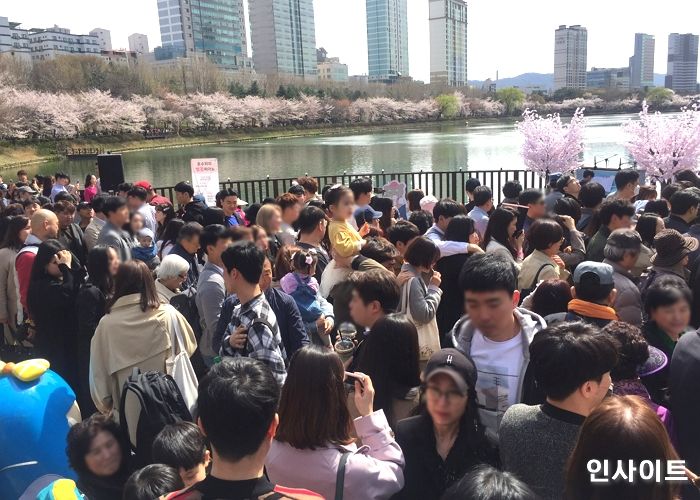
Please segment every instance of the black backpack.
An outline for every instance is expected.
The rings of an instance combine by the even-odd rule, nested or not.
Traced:
[[[140,411],[136,429],[136,446],[131,443],[132,450],[135,454],[135,465],[140,468],[153,462],[151,455],[152,444],[157,434],[167,425],[183,421],[193,421],[193,417],[188,408],[174,379],[169,375],[156,371],[141,372],[139,368],[135,368],[125,383],[122,391],[120,403],[120,427],[125,438],[129,439],[129,429],[126,414],[126,401],[127,393],[131,392],[138,400],[140,407]]]
[[[195,299],[196,293],[190,293],[184,292],[176,295],[171,298],[170,303],[187,321],[195,334],[196,341],[199,342],[203,333],[200,316]]]

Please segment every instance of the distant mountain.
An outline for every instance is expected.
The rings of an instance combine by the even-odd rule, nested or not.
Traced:
[[[538,87],[549,90],[553,89],[553,74],[531,73],[525,73],[514,77],[498,79],[498,88],[515,87],[523,88],[532,87]],[[665,80],[665,74],[654,74],[654,82],[655,86],[664,86]],[[470,79],[469,84],[477,87],[481,87],[485,81],[476,80],[472,81]]]
[[[498,80],[498,88],[515,87],[523,88],[536,86],[545,89],[551,89],[553,86],[553,74],[530,73],[526,73],[510,78],[503,78]],[[470,84],[479,87],[485,83],[482,81],[469,81]]]

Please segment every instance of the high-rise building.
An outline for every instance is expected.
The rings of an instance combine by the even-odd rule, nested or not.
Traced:
[[[366,0],[367,34],[369,78],[369,82],[394,82],[400,78],[409,76],[408,31],[407,0]]]
[[[554,69],[554,90],[565,88],[584,89],[586,85],[587,55],[587,32],[586,28],[579,25],[575,25],[568,27],[562,24],[555,32]]]
[[[247,55],[247,43],[243,0],[158,0],[158,7],[162,48],[156,51],[156,59],[191,56],[195,53],[205,54],[211,61],[225,69],[250,69],[252,65]]]
[[[667,73],[665,81],[665,86],[677,92],[696,92],[698,88],[698,53],[699,39],[698,35],[673,33],[669,35],[667,67]]]
[[[135,33],[128,37],[129,49],[131,51],[140,54],[149,54],[149,46],[148,39],[147,35]]]
[[[313,0],[254,0],[249,3],[253,57],[256,71],[260,73],[290,75],[314,81],[318,75]]]
[[[630,90],[643,90],[654,86],[654,65],[655,39],[653,35],[638,33],[635,36],[634,55],[629,59],[630,79]]]
[[[112,49],[111,34],[110,30],[100,28],[96,28],[89,32],[90,35],[97,37],[100,47],[100,51],[111,51]]]
[[[429,0],[430,51],[430,83],[444,83],[450,86],[467,86],[467,4],[465,0]]]

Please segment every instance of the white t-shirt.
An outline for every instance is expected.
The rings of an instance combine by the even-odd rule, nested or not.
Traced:
[[[498,441],[498,430],[502,416],[509,407],[518,402],[518,390],[523,362],[522,332],[511,339],[503,342],[495,342],[488,339],[477,329],[472,340],[470,355],[477,369],[476,391],[480,417],[490,439]]]

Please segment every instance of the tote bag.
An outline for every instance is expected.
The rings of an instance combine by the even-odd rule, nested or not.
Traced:
[[[402,296],[402,301],[403,311],[409,320],[416,327],[418,334],[419,349],[420,355],[420,361],[423,363],[427,362],[432,355],[440,349],[439,331],[436,318],[435,317],[427,323],[421,324],[414,320],[410,312],[409,298],[412,280],[417,279],[415,277],[408,280],[404,285]]]
[[[184,348],[184,341],[182,332],[177,317],[177,311],[171,306],[169,306],[170,323],[173,337],[171,340],[171,355],[166,361],[166,373],[173,377],[191,414],[195,415],[198,393],[198,381],[194,370],[188,355]]]

